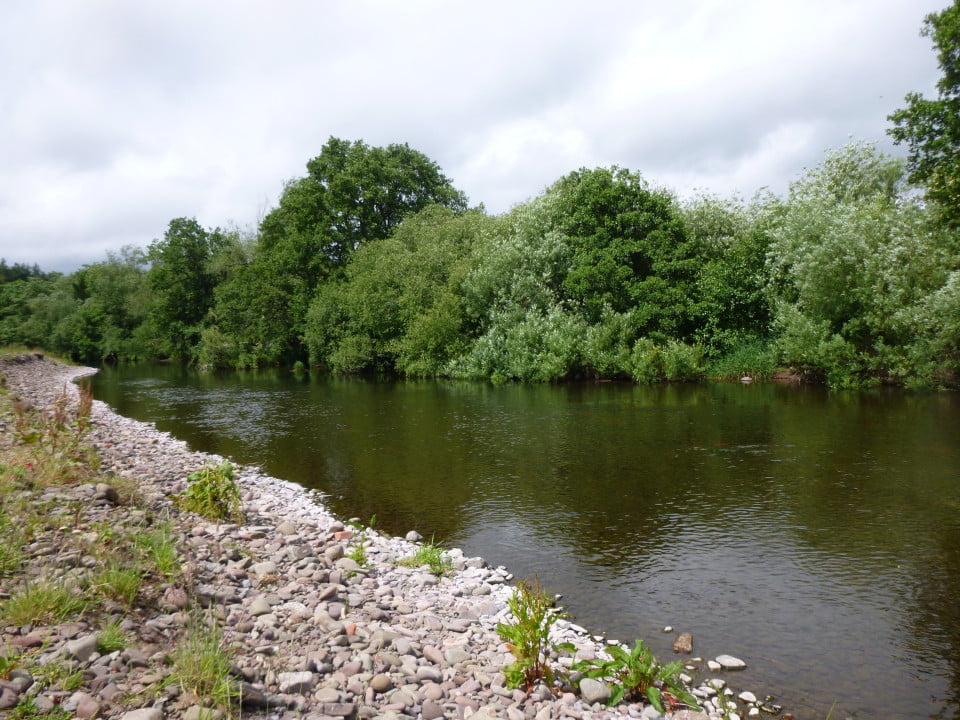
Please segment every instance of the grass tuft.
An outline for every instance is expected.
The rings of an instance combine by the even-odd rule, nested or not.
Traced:
[[[443,577],[451,571],[452,565],[442,546],[431,539],[431,541],[422,543],[413,555],[400,560],[399,564],[406,567],[416,567],[427,566],[432,573],[438,577]]]
[[[184,691],[194,694],[202,701],[210,702],[229,711],[239,698],[239,685],[229,672],[232,658],[220,630],[210,617],[194,616],[172,657],[172,669],[167,681],[176,684]]]
[[[40,624],[56,623],[83,612],[87,605],[87,601],[76,587],[65,583],[47,580],[29,581],[0,604],[0,618],[13,625]]]

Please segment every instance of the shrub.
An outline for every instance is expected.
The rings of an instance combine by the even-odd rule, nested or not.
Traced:
[[[234,480],[234,470],[231,463],[224,461],[217,465],[209,464],[188,476],[189,486],[179,499],[179,506],[209,519],[222,520],[241,521],[243,517],[240,491]]]
[[[664,712],[664,695],[699,710],[696,700],[685,688],[678,678],[683,666],[680,660],[662,666],[658,664],[651,651],[641,640],[637,640],[632,651],[615,644],[604,649],[610,660],[599,659],[580,661],[573,665],[574,671],[583,672],[586,678],[607,680],[611,681],[611,696],[608,703],[611,707],[622,700],[647,699],[660,713]]]
[[[522,581],[507,603],[515,619],[513,624],[499,623],[496,628],[499,636],[507,645],[515,659],[504,671],[508,687],[517,688],[522,685],[529,691],[539,682],[545,682],[552,687],[555,676],[549,662],[550,654],[562,650],[573,652],[573,646],[569,644],[554,644],[549,637],[551,628],[563,614],[555,608],[537,579],[533,581]]]

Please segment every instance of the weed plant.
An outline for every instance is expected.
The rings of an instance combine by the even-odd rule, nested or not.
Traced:
[[[179,499],[179,506],[209,519],[242,522],[243,517],[241,493],[234,479],[234,469],[231,463],[225,461],[218,464],[207,464],[197,471],[188,476],[189,486]]]
[[[105,654],[124,649],[129,646],[130,639],[127,633],[122,630],[119,622],[112,622],[107,625],[98,633],[97,640],[97,649],[101,654]]]
[[[173,667],[167,681],[179,685],[182,691],[193,693],[202,701],[207,701],[229,712],[239,698],[239,685],[230,673],[232,658],[220,631],[210,618],[196,615],[186,629],[186,636],[182,638],[172,657]]]
[[[422,543],[414,554],[399,561],[400,566],[415,567],[427,566],[431,573],[439,577],[445,576],[451,571],[452,567],[449,559],[446,555],[442,546],[432,539],[428,542]]]
[[[134,548],[150,565],[152,569],[164,578],[172,578],[180,573],[180,559],[176,548],[172,526],[168,520],[159,524],[148,532],[138,534],[133,538]]]
[[[115,559],[109,561],[106,567],[99,572],[93,584],[94,591],[100,596],[114,600],[128,608],[132,607],[134,603],[143,581],[143,574],[141,568],[131,565],[127,565]]]
[[[22,697],[16,706],[10,711],[8,716],[9,720],[70,720],[71,714],[58,705],[55,705],[52,709],[46,712],[42,711],[36,706],[33,695],[27,695]]]
[[[609,681],[611,688],[610,707],[624,700],[645,699],[661,713],[665,712],[665,699],[671,707],[677,701],[699,711],[696,699],[685,688],[679,678],[683,666],[681,661],[675,661],[662,666],[657,663],[650,648],[638,639],[632,651],[616,644],[605,648],[604,652],[609,656],[609,660],[598,659],[580,661],[574,664],[572,669],[583,673],[585,677]]]
[[[88,601],[76,587],[63,582],[48,580],[27,581],[19,590],[18,590],[0,604],[0,618],[10,625],[46,624],[60,622],[72,616],[81,614],[87,607]]]
[[[507,602],[515,620],[513,624],[499,623],[496,628],[499,636],[507,645],[515,660],[503,671],[509,688],[523,687],[529,692],[537,683],[544,682],[552,688],[556,677],[549,663],[550,656],[559,651],[573,652],[574,648],[570,643],[555,644],[550,639],[550,630],[557,620],[564,616],[563,612],[553,607],[553,602],[547,595],[538,579],[520,582],[515,592]]]

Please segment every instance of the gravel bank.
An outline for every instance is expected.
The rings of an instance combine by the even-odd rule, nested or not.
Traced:
[[[0,715],[29,695],[41,708],[59,706],[78,718],[122,717],[126,720],[199,719],[205,710],[196,698],[163,680],[169,675],[169,656],[198,606],[218,617],[236,654],[233,671],[242,682],[243,714],[285,718],[436,718],[534,720],[557,718],[660,718],[654,708],[634,703],[608,709],[596,698],[539,687],[530,694],[506,688],[501,670],[512,658],[495,631],[497,623],[510,620],[506,601],[512,592],[510,572],[454,550],[447,551],[453,571],[440,579],[425,569],[397,565],[417,550],[415,542],[348,527],[328,512],[317,494],[247,467],[238,468],[237,481],[244,497],[244,524],[217,524],[176,508],[170,497],[184,490],[186,475],[221,457],[192,451],[185,444],[147,424],[116,415],[102,402],[94,402],[88,439],[100,456],[100,471],[130,480],[141,497],[138,507],[121,504],[96,484],[47,491],[53,502],[85,502],[77,533],[104,521],[119,527],[142,518],[145,509],[172,519],[187,572],[177,581],[157,587],[154,600],[130,615],[117,608],[114,615],[135,639],[129,648],[101,655],[96,649],[97,626],[85,621],[42,627],[2,627],[0,653],[38,652],[45,662],[67,658],[83,671],[83,685],[71,692],[46,692],[23,670],[0,682]],[[40,408],[50,406],[65,390],[76,401],[75,379],[96,371],[33,357],[25,361],[0,363],[9,391]],[[574,643],[579,658],[596,657],[604,642],[567,621],[558,622],[558,639]],[[731,719],[776,710],[746,694]],[[715,688],[702,684],[693,690],[708,702],[709,717],[719,717]],[[346,555],[361,542],[368,560],[363,568]],[[706,719],[706,714],[683,710],[671,715],[681,720]],[[707,668],[696,658],[688,667],[692,677]],[[722,681],[712,684],[732,696]]]

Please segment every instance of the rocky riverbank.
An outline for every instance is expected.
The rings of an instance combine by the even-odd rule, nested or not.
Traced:
[[[510,572],[453,549],[445,551],[452,570],[439,578],[424,567],[408,567],[399,562],[417,552],[417,543],[350,526],[329,514],[316,494],[248,467],[239,468],[236,481],[242,492],[244,523],[215,523],[179,509],[173,498],[185,489],[187,474],[222,458],[198,452],[150,425],[118,416],[102,403],[94,402],[84,440],[99,455],[99,477],[20,494],[49,513],[25,544],[21,571],[0,578],[0,603],[9,603],[28,578],[83,580],[97,571],[104,546],[151,531],[162,520],[173,532],[180,567],[177,573],[149,579],[129,603],[108,597],[96,611],[47,623],[14,623],[0,618],[0,716],[68,718],[122,717],[126,720],[215,717],[224,713],[181,683],[171,660],[195,623],[216,621],[232,659],[230,672],[239,684],[242,713],[280,719],[306,717],[547,720],[551,718],[662,718],[653,707],[635,703],[605,708],[604,687],[535,688],[531,693],[506,687],[503,669],[513,659],[495,631],[498,622],[511,622],[507,602],[513,591]],[[43,409],[78,401],[75,379],[94,371],[32,356],[15,356],[0,363],[9,394],[22,400],[0,420],[4,443],[15,444],[16,413],[24,407]],[[725,712],[730,719],[780,710],[743,692],[738,699],[718,675],[692,688],[712,717],[722,717],[720,704],[736,703]],[[575,644],[578,659],[596,658],[604,642],[563,619],[556,624],[557,639]],[[102,640],[108,625],[126,639],[116,650]],[[697,658],[688,664],[689,682],[709,669]],[[709,715],[682,709],[671,717],[691,720]],[[710,670],[732,668],[734,659],[721,658],[723,668],[711,661]],[[50,679],[51,667],[72,680]],[[560,657],[557,664],[569,666],[573,659]]]

